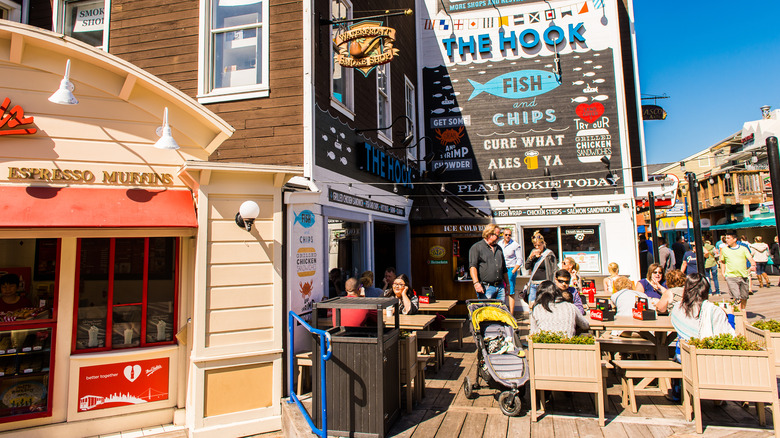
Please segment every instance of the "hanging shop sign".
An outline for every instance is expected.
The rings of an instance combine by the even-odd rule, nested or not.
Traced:
[[[0,136],[5,135],[25,135],[37,133],[37,128],[23,127],[26,125],[32,125],[34,122],[34,116],[25,117],[23,108],[19,105],[11,106],[11,102],[9,98],[5,98],[0,106]]]
[[[642,105],[642,116],[643,120],[666,120],[667,115],[666,111],[661,107],[657,105]]]
[[[133,405],[165,400],[169,399],[169,358],[163,358],[90,366],[80,368],[79,373],[78,388],[79,412],[122,406]]]
[[[621,208],[617,205],[606,205],[604,206],[574,207],[548,208],[514,208],[498,210],[493,210],[493,217],[507,217],[558,216],[600,214],[619,213]]]
[[[405,216],[405,208],[390,205],[378,202],[346,193],[330,189],[328,196],[329,200],[333,202],[360,208],[375,211],[386,213],[398,216]]]
[[[363,21],[349,26],[349,30],[336,36],[334,40],[340,52],[335,56],[336,62],[345,67],[357,69],[366,77],[376,66],[390,62],[399,51],[392,46],[395,40],[395,29],[382,26],[380,21]]]

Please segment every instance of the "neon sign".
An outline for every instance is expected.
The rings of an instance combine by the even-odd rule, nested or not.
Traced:
[[[10,99],[6,97],[0,106],[0,135],[22,135],[33,134],[37,132],[37,128],[30,128],[12,129],[18,126],[28,125],[34,122],[34,116],[24,117],[24,111],[21,106],[17,105],[13,107],[8,111],[10,104]],[[10,129],[5,129],[6,125]]]

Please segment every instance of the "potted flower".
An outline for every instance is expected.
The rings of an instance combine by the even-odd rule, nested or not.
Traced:
[[[778,403],[774,350],[740,335],[735,337],[728,334],[700,339],[692,338],[688,342],[680,341],[680,347],[682,360],[684,409],[687,421],[691,420],[692,410],[695,417],[697,433],[702,433],[701,399],[755,401],[760,424],[764,425],[766,421],[764,403],[773,403],[773,418],[776,435],[780,434],[780,407]]]
[[[776,353],[780,347],[780,322],[773,320],[761,320],[749,325],[750,324],[745,325],[745,336],[748,340],[758,342],[759,344],[766,345],[774,349]],[[780,355],[776,354],[775,360],[776,374],[780,369]]]
[[[533,421],[537,421],[538,415],[536,407],[536,391],[552,390],[557,391],[587,392],[596,394],[596,404],[600,427],[605,425],[604,415],[606,404],[606,367],[601,358],[601,350],[599,341],[592,337],[582,335],[569,338],[557,333],[543,331],[531,336],[528,343],[528,351],[531,392],[531,413]],[[543,392],[540,400],[544,400]],[[544,412],[544,404],[541,411]]]

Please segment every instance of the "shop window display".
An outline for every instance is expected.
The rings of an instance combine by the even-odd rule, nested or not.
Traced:
[[[59,239],[5,239],[0,242],[0,423],[51,415],[51,402],[49,395],[51,391],[52,341],[56,329],[55,311]]]
[[[73,351],[88,351],[150,346],[173,342],[177,301],[177,242],[175,238],[107,238],[83,239],[79,240],[79,250],[76,333]]]

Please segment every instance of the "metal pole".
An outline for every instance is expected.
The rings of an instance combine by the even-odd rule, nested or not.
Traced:
[[[650,191],[648,194],[649,205],[650,211],[651,227],[651,231],[653,239],[653,254],[655,263],[660,263],[659,247],[659,243],[657,239],[657,227],[655,205],[655,199],[654,192]]]
[[[686,230],[686,236],[685,236],[687,241],[690,242],[690,221],[688,220],[689,216],[688,196],[687,195],[684,199],[685,210]],[[689,194],[690,192],[690,183],[688,188]]]
[[[701,224],[698,200],[698,186],[696,174],[692,172],[688,172],[686,176],[688,180],[689,192],[691,199],[691,209],[692,215],[695,245],[695,250],[697,261],[697,272],[702,275],[706,275],[704,268],[705,262],[703,254],[703,242],[701,230]]]
[[[767,137],[766,144],[768,157],[768,161],[772,191],[773,203],[775,213],[776,225],[776,235],[780,236],[780,205],[778,202],[780,199],[780,158],[778,150],[778,140],[776,136]]]

